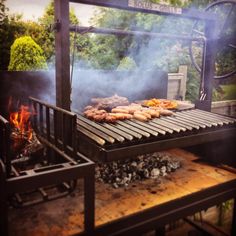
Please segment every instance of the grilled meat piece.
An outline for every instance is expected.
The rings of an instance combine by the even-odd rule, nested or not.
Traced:
[[[104,109],[108,110],[117,107],[117,106],[128,105],[129,103],[128,99],[125,97],[118,96],[117,94],[114,95],[110,97],[100,98],[92,98],[91,101],[94,106],[100,109]]]
[[[84,110],[84,115],[88,118],[97,122],[103,122],[114,123],[119,120],[134,119],[141,121],[147,121],[150,119],[160,117],[160,115],[171,115],[175,114],[172,111],[158,107],[144,107],[140,104],[134,103],[129,104],[127,98],[118,96],[119,95],[113,95],[115,96],[104,98],[93,98],[92,101],[95,104],[92,106],[86,106]]]
[[[144,115],[140,113],[136,112],[135,112],[133,116],[134,118],[135,119],[136,119],[140,121],[146,121],[149,119]]]

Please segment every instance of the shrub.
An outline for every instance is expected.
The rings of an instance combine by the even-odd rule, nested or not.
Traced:
[[[47,66],[45,58],[43,54],[43,51],[39,45],[29,36],[22,36],[24,37],[17,38],[11,46],[10,61],[8,68],[8,70],[22,71],[33,70],[38,70],[47,69]]]
[[[132,58],[128,57],[124,57],[120,62],[119,67],[118,65],[117,70],[125,70],[136,69],[137,67],[136,63],[135,62]]]

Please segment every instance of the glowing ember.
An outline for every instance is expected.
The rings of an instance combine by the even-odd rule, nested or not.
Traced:
[[[32,135],[33,131],[31,127],[30,118],[31,114],[32,115],[28,106],[21,105],[19,111],[11,113],[10,114],[10,122],[18,131],[21,135],[27,136],[27,139],[30,140],[32,139]]]

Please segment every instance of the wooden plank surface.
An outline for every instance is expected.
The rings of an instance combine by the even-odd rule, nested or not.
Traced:
[[[137,213],[143,210],[174,200],[181,198],[188,195],[232,180],[236,180],[236,174],[230,172],[204,163],[199,162],[197,157],[190,153],[179,149],[174,149],[167,152],[181,159],[182,168],[169,175],[158,180],[147,180],[135,183],[126,188],[115,189],[106,184],[96,183],[96,208],[95,212],[96,226],[98,226],[131,214]],[[67,235],[83,231],[83,205],[82,182],[80,182],[78,187],[74,193],[70,196],[24,209],[11,209],[9,219],[10,225],[10,235],[22,235],[26,236],[30,235]]]

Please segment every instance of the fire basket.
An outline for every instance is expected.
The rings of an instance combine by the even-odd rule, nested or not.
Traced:
[[[1,211],[1,235],[8,235],[7,224],[7,216],[8,206],[7,202],[11,204],[16,201],[18,207],[30,205],[45,201],[51,200],[66,195],[62,192],[57,192],[52,195],[48,194],[48,187],[54,187],[62,184],[70,193],[74,187],[69,185],[81,177],[84,181],[85,207],[85,227],[87,231],[93,229],[94,207],[94,163],[77,151],[76,142],[77,138],[76,131],[76,115],[72,113],[51,105],[42,102],[33,98],[29,98],[34,109],[33,121],[33,125],[37,138],[44,146],[44,150],[39,157],[22,157],[15,159],[12,155],[10,135],[11,133],[11,127],[8,121],[1,116],[0,118],[1,152],[1,157],[0,162],[1,166],[0,171],[1,201],[0,207]],[[38,192],[42,199],[34,199],[30,198],[30,201],[24,200],[24,193],[30,194],[32,192]]]

